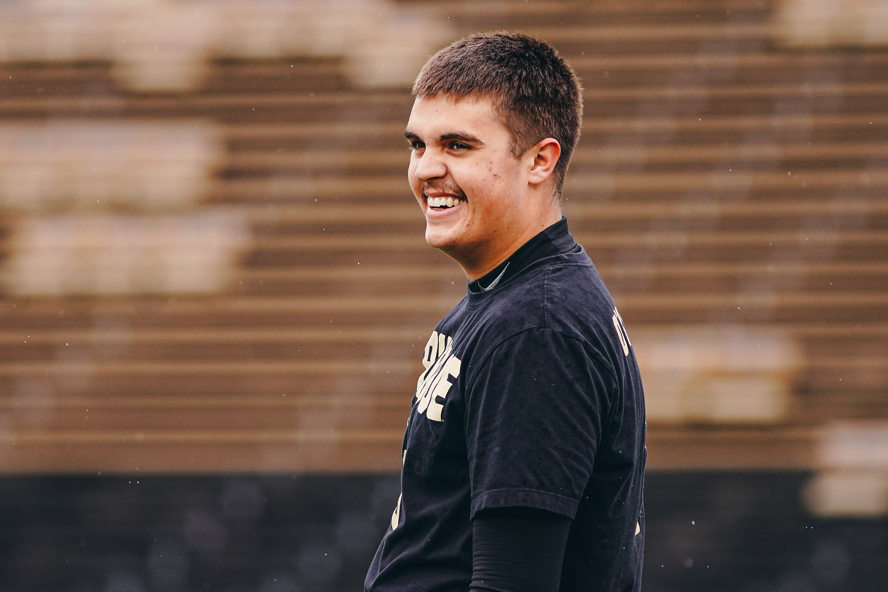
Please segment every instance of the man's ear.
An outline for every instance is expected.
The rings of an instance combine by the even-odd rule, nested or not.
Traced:
[[[530,149],[530,153],[533,157],[529,174],[528,182],[533,185],[538,185],[550,178],[559,159],[561,154],[561,147],[557,140],[553,138],[546,138]]]

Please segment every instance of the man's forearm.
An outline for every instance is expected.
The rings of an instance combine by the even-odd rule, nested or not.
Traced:
[[[563,559],[571,522],[569,518],[551,512],[529,508],[497,508],[480,511],[473,521],[473,574],[470,592],[558,592]]]

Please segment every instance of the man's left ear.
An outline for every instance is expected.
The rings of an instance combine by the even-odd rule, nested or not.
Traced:
[[[550,178],[559,159],[561,154],[561,148],[559,142],[553,138],[546,138],[531,148],[531,152],[533,159],[529,173],[528,183],[533,184],[541,184]]]

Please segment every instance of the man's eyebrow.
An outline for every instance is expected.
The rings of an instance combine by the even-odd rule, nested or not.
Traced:
[[[457,141],[474,144],[484,144],[479,138],[468,132],[454,131],[443,135],[437,140],[442,143],[450,141]],[[404,137],[409,141],[420,140],[419,136],[408,130],[404,132]]]
[[[441,136],[440,141],[442,142],[455,140],[475,144],[484,144],[481,140],[472,134],[466,132],[456,131]]]

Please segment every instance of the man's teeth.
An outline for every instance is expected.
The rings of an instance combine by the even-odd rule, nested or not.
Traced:
[[[457,204],[463,200],[456,199],[452,197],[429,197],[427,201],[429,207],[452,207]]]

